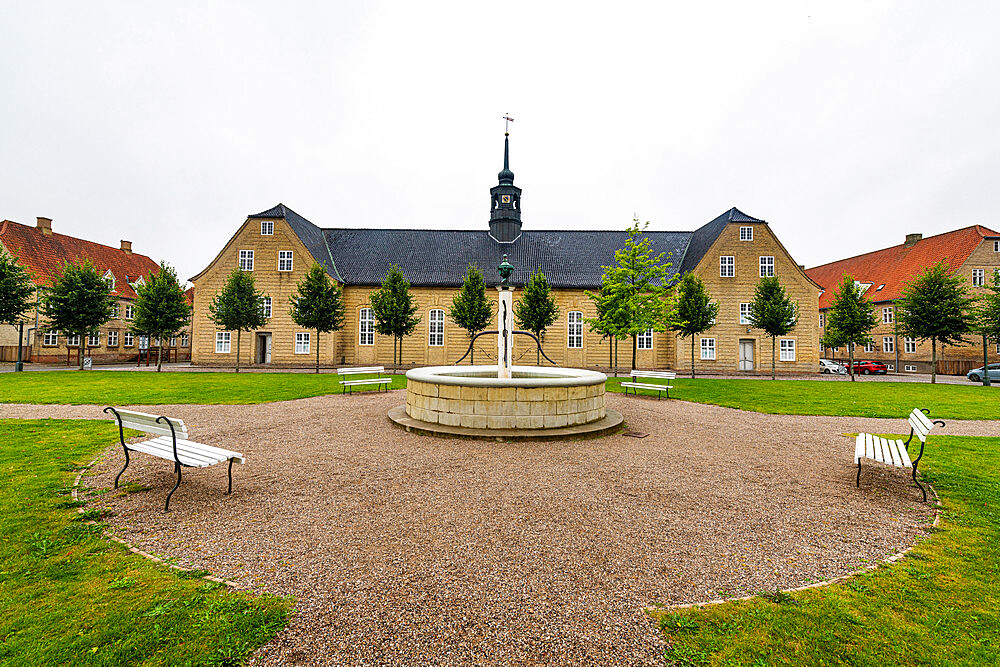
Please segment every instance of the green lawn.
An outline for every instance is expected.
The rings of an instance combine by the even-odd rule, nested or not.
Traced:
[[[778,380],[738,379],[702,379],[678,378],[672,382],[671,398],[773,414],[833,415],[868,417],[902,418],[916,407],[927,408],[934,418],[1000,420],[1000,389],[971,384],[967,385],[866,381]],[[609,378],[608,391],[622,391],[619,385],[624,378]],[[655,393],[638,390],[653,397]]]
[[[664,656],[668,664],[745,666],[772,665],[833,665],[872,666],[919,665],[996,665],[1000,649],[1000,438],[981,438],[933,436],[932,454],[926,457],[926,479],[934,484],[947,508],[937,532],[928,540],[923,541],[902,561],[830,586],[794,594],[772,594],[747,601],[664,614],[658,617],[669,646]]]
[[[83,523],[68,492],[79,467],[118,437],[111,423],[61,420],[0,420],[0,563],[0,665],[238,665],[284,627],[291,604],[288,600],[228,592],[224,586],[153,564],[101,536],[101,527]]]
[[[190,404],[251,404],[295,399],[341,392],[337,374],[279,373],[185,372],[77,371],[11,372],[0,377],[0,403],[44,403],[122,405]],[[405,375],[393,376],[392,388],[405,388]]]

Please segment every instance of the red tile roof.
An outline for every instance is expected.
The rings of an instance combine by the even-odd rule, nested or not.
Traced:
[[[832,306],[834,294],[845,273],[851,275],[856,281],[873,284],[864,294],[874,303],[900,299],[905,284],[919,273],[943,258],[952,271],[957,270],[986,237],[998,237],[1000,234],[980,225],[976,225],[922,239],[908,248],[903,244],[808,269],[806,274],[825,289],[819,300],[820,310]]]
[[[120,249],[57,233],[45,234],[38,228],[4,220],[0,225],[0,244],[18,256],[19,263],[31,272],[37,285],[48,284],[59,271],[63,262],[89,259],[101,275],[110,269],[115,278],[115,291],[121,297],[134,300],[138,296],[129,284],[139,277],[158,272],[160,266],[148,256],[134,253],[130,254]]]

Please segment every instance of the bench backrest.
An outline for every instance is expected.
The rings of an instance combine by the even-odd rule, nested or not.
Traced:
[[[676,378],[676,373],[669,371],[656,371],[634,370],[629,374],[633,377],[640,377],[672,380]]]
[[[337,369],[337,375],[348,375],[382,373],[384,372],[384,366],[378,366],[376,367],[341,368]]]
[[[146,432],[152,434],[170,436],[171,432],[170,426],[163,421],[157,424],[156,420],[161,416],[141,412],[125,410],[114,408],[121,419],[122,427]],[[182,420],[174,418],[167,418],[173,425],[177,440],[187,439],[187,429]],[[111,415],[114,420],[114,414]]]
[[[926,437],[933,428],[935,424],[919,409],[914,409],[908,417],[908,421],[913,431],[921,442],[926,442]]]

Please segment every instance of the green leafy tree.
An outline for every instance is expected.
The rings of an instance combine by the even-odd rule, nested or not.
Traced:
[[[177,335],[187,323],[191,313],[191,309],[184,294],[184,290],[177,278],[176,271],[165,263],[161,263],[159,272],[149,274],[144,284],[138,286],[136,290],[138,297],[135,303],[134,319],[129,329],[137,334],[154,337],[159,340],[159,351],[157,363],[157,372],[161,372],[164,343],[167,337]]]
[[[345,306],[343,302],[341,286],[330,278],[325,269],[319,263],[314,263],[305,277],[297,284],[297,293],[290,297],[290,314],[294,322],[302,327],[316,331],[316,373],[320,373],[320,353],[319,349],[320,333],[327,333],[340,330],[344,325]]]
[[[250,331],[262,328],[267,322],[264,306],[264,295],[256,289],[252,274],[236,268],[229,277],[221,292],[216,294],[209,306],[209,317],[222,331],[237,331],[236,356],[236,373],[240,368],[241,331]]]
[[[477,267],[470,265],[468,269],[461,288],[453,299],[449,314],[450,319],[458,326],[466,331],[471,343],[472,339],[477,333],[486,329],[490,322],[493,312],[493,305],[486,295],[484,277]],[[470,360],[470,364],[474,364],[474,348]]]
[[[607,339],[609,343],[609,368],[613,368],[616,376],[618,372],[617,342],[627,337],[628,314],[625,308],[619,293],[612,289],[607,281],[607,274],[603,275],[600,290],[596,293],[587,291],[586,295],[595,303],[596,317],[584,319],[592,332],[599,333],[603,339]]]
[[[701,279],[689,272],[685,274],[679,284],[676,317],[670,326],[671,330],[676,331],[682,337],[691,337],[691,377],[695,378],[695,336],[706,331],[712,327],[718,314],[719,306],[711,301],[711,296],[707,291]]]
[[[991,382],[988,371],[988,346],[990,342],[1000,345],[1000,269],[994,272],[992,285],[987,285],[974,313],[974,330],[982,336],[984,368],[983,381],[984,386],[990,386]]]
[[[0,247],[0,324],[9,324],[14,325],[21,321],[31,306],[31,299],[36,289],[29,272],[19,265],[15,256],[6,253]]]
[[[667,271],[672,264],[664,261],[668,253],[662,252],[652,257],[651,240],[643,234],[650,223],[640,224],[638,220],[634,219],[623,248],[616,251],[614,266],[603,266],[602,284],[608,291],[608,299],[617,304],[624,325],[622,333],[632,338],[632,369],[636,367],[637,347],[637,336],[649,330],[662,331],[671,319],[673,310],[669,300],[670,278]]]
[[[41,301],[42,314],[48,319],[48,326],[54,330],[61,330],[68,336],[79,336],[80,340],[79,369],[83,369],[83,347],[86,337],[96,332],[98,328],[112,318],[113,308],[117,300],[111,293],[109,286],[88,259],[78,263],[65,262],[43,295]]]
[[[972,330],[973,322],[972,311],[975,300],[970,296],[964,278],[958,274],[950,275],[948,265],[942,260],[920,273],[905,285],[902,298],[897,302],[898,329],[902,334],[922,340],[930,340],[932,344],[932,369],[931,382],[936,383],[937,344],[958,346],[966,344],[964,336]]]
[[[790,332],[794,327],[797,321],[797,304],[790,300],[777,277],[766,277],[760,279],[755,290],[754,298],[750,306],[749,319],[753,327],[763,330],[772,340],[772,379],[775,379],[776,349],[776,338]]]
[[[541,337],[546,329],[556,321],[559,311],[551,294],[551,288],[543,272],[539,269],[530,278],[519,301],[514,306],[514,315],[517,326],[524,330],[531,331],[541,342]],[[540,348],[536,353],[536,364],[540,364]]]
[[[850,275],[844,274],[841,283],[834,294],[833,303],[827,314],[827,320],[822,345],[830,347],[847,346],[850,362],[849,369],[851,382],[856,379],[853,366],[855,345],[871,343],[870,333],[877,323],[873,305],[864,295],[860,287]]]
[[[417,310],[409,290],[410,284],[397,266],[391,265],[380,289],[370,295],[369,300],[376,321],[375,328],[379,334],[393,336],[393,365],[397,364],[397,344],[399,349],[398,360],[402,364],[402,339],[413,332],[421,318],[413,316]]]

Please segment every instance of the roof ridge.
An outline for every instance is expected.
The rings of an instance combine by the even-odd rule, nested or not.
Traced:
[[[418,232],[479,233],[489,234],[489,229],[431,229],[411,227],[391,227],[387,228],[363,227],[325,227],[320,229],[325,232],[330,231],[362,231],[375,232],[388,231],[399,231]],[[597,230],[575,229],[535,229],[531,230],[523,230],[522,233],[567,233],[627,234],[629,230]],[[642,234],[653,233],[692,234],[692,230],[646,230]]]
[[[57,236],[66,239],[72,239],[73,241],[85,243],[94,246],[99,246],[114,252],[125,253],[120,247],[117,248],[113,246],[79,237],[52,231],[51,236]],[[26,224],[10,220],[3,220],[4,225],[2,229],[5,231],[7,222],[23,227],[30,232],[38,232],[37,228]],[[158,265],[160,264],[147,255],[133,251],[126,256],[135,257],[140,257],[148,259]]]

